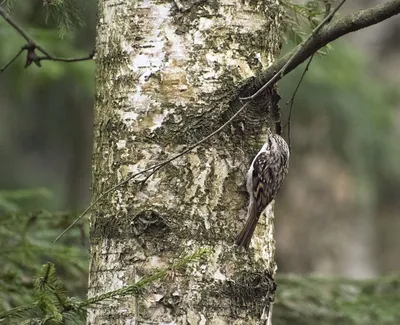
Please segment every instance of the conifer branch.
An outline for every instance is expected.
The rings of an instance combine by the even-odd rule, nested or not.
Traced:
[[[115,299],[128,296],[140,296],[146,288],[153,283],[166,277],[169,273],[178,271],[190,263],[207,257],[210,253],[209,248],[201,248],[192,254],[184,257],[180,259],[169,267],[158,270],[131,285],[90,298],[84,301],[67,297],[60,280],[55,274],[55,265],[51,263],[44,264],[36,281],[34,294],[35,302],[26,306],[17,307],[0,313],[0,325],[4,321],[16,319],[28,319],[32,320],[32,315],[40,315],[41,319],[34,319],[41,321],[46,320],[48,321],[61,322],[64,317],[68,316],[72,317],[77,316],[82,316],[88,306],[97,304],[109,299]]]
[[[189,263],[199,259],[205,257],[211,253],[207,248],[202,248],[193,254],[185,257],[181,259],[172,265],[168,268],[161,269],[157,271],[151,275],[143,277],[142,279],[131,285],[122,288],[117,290],[112,291],[90,298],[79,305],[80,308],[95,304],[105,300],[114,298],[135,295],[133,296],[141,295],[144,289],[148,287],[150,284],[167,276],[169,272],[173,271],[177,271]]]

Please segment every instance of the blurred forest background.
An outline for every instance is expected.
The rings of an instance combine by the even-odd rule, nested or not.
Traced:
[[[348,36],[334,43],[328,54],[315,57],[296,97],[292,114],[291,143],[293,151],[288,179],[276,203],[277,260],[279,273],[313,274],[338,277],[367,278],[398,272],[400,240],[400,144],[399,47],[400,19],[396,18]],[[95,62],[63,63],[44,61],[41,68],[34,66],[24,69],[24,58],[20,57],[0,77],[0,310],[29,302],[33,276],[37,274],[42,264],[49,260],[56,264],[57,272],[65,282],[71,295],[86,296],[88,253],[87,220],[75,227],[57,245],[50,242],[88,205],[90,198],[93,102]],[[79,2],[79,12],[73,7],[58,12],[55,5],[53,9],[57,19],[48,16],[43,0],[17,1],[2,0],[1,4],[11,10],[11,14],[42,46],[55,55],[66,57],[86,56],[94,47],[96,15],[96,1]],[[25,41],[0,18],[0,67],[4,66],[19,50]],[[279,83],[284,124],[290,107],[285,104],[290,98],[304,69],[304,64]],[[352,0],[344,6],[342,12],[358,10],[383,1]],[[284,50],[294,46],[288,41]]]

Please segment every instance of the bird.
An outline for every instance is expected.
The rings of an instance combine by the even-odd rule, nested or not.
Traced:
[[[246,185],[250,198],[247,216],[247,220],[243,228],[236,238],[236,244],[240,247],[249,248],[250,242],[261,214],[272,201],[280,190],[288,173],[290,152],[289,148],[285,140],[278,134],[268,131],[267,139],[261,149],[254,158],[246,175]]]

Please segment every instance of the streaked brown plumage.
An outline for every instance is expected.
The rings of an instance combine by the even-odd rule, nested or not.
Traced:
[[[247,187],[250,197],[250,201],[248,209],[248,214],[246,223],[242,230],[238,235],[236,239],[236,244],[247,249],[249,246],[254,232],[260,216],[265,209],[277,195],[283,184],[286,175],[288,171],[289,159],[290,154],[288,146],[285,140],[280,135],[269,133],[266,142],[254,159],[247,174]]]

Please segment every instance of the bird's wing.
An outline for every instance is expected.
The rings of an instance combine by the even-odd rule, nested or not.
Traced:
[[[273,172],[269,165],[269,156],[268,152],[261,152],[257,157],[254,163],[252,178],[253,183],[252,184],[253,193],[257,208],[259,214],[261,213],[272,200]]]

